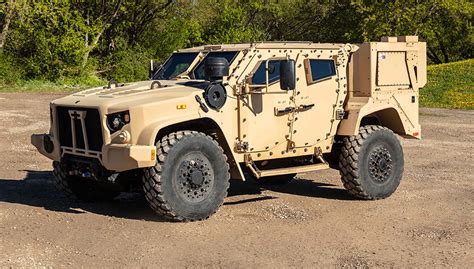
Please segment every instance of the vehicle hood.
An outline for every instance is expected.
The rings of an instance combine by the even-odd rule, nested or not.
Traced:
[[[170,81],[164,80],[154,84],[155,88],[152,89],[152,83],[155,81],[143,81],[113,86],[111,88],[105,87],[100,87],[84,90],[53,101],[52,104],[58,106],[91,107],[99,108],[107,110],[119,110],[125,108],[163,101],[169,101],[175,99],[185,99],[191,97],[203,91],[207,85],[207,82],[201,81]]]

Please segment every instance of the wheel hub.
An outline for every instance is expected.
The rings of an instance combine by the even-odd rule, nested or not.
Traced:
[[[192,172],[190,177],[191,179],[192,184],[194,184],[196,186],[202,186],[202,185],[204,182],[204,173],[203,175],[202,171],[197,170]]]
[[[388,180],[392,172],[393,168],[393,163],[391,155],[388,149],[384,147],[378,147],[371,152],[369,156],[369,175],[375,182],[382,183]]]
[[[178,178],[177,182],[178,192],[181,196],[187,200],[194,202],[198,202],[204,200],[211,191],[214,179],[212,167],[209,161],[205,157],[201,156],[189,156],[181,162],[178,171]]]

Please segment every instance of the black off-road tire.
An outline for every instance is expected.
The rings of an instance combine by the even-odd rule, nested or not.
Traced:
[[[53,175],[54,175],[53,179],[52,179],[55,186],[58,190],[62,192],[68,197],[74,197],[74,195],[70,187],[68,182],[66,173],[62,170],[60,163],[54,160],[53,165]]]
[[[100,184],[102,183],[89,179],[85,179],[67,175],[61,167],[60,162],[54,161],[53,166],[54,170],[53,171],[53,181],[58,190],[62,191],[66,196],[72,198],[76,198],[80,200],[88,202],[101,201],[108,201],[112,200],[120,194],[120,191],[115,190],[111,188],[108,188],[104,185],[107,183]]]
[[[157,162],[155,166],[145,169],[143,179],[143,188],[147,200],[154,211],[168,219],[175,221],[192,221],[206,219],[216,212],[223,203],[229,187],[230,173],[226,155],[216,140],[206,134],[194,131],[177,131],[163,137],[156,143],[157,151]]]
[[[339,161],[339,168],[343,184],[350,194],[358,198],[369,200],[382,199],[389,196],[396,190],[400,183],[404,168],[404,159],[402,146],[396,135],[390,130],[385,127],[374,125],[360,127],[358,135],[347,137],[344,138]]]

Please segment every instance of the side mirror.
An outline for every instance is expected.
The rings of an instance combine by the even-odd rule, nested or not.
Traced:
[[[229,76],[229,64],[226,58],[216,57],[212,57],[207,59],[204,65],[205,76],[211,81],[217,81],[222,80],[224,76]]]
[[[158,72],[162,67],[162,65],[158,62],[156,62],[152,60],[150,60],[150,64],[149,77],[152,81],[153,79],[154,74]]]
[[[288,60],[284,60],[280,61],[280,86],[281,90],[294,90],[296,87],[296,78],[295,61],[290,59]]]

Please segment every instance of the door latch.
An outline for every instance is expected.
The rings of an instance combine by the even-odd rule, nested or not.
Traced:
[[[341,120],[345,118],[346,114],[346,112],[345,111],[341,109],[337,109],[336,112],[336,120]]]

